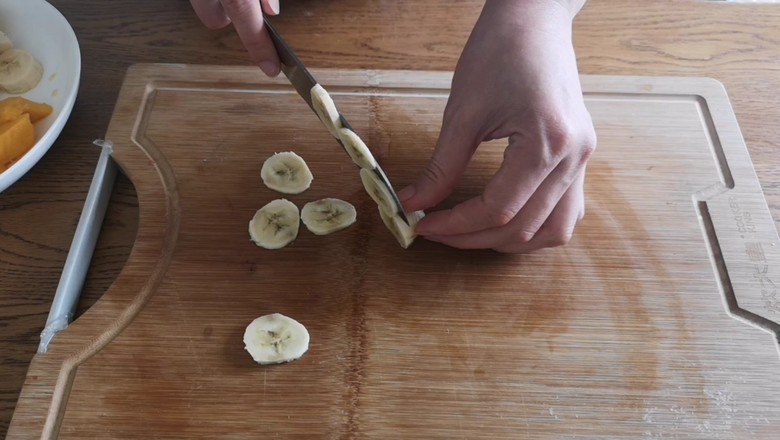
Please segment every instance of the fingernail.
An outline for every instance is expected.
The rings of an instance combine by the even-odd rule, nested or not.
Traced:
[[[400,191],[397,193],[399,200],[403,203],[407,201],[412,198],[415,194],[416,190],[415,190],[414,186],[411,185],[404,188]]]
[[[259,67],[267,76],[274,77],[278,75],[280,70],[279,66],[275,63],[271,61],[266,61],[259,63]]]
[[[271,8],[274,15],[278,15],[280,12],[280,7],[279,0],[269,0],[269,5]]]

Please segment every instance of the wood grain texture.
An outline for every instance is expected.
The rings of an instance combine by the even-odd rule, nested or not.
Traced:
[[[186,1],[150,1],[50,0],[70,21],[79,37],[83,58],[83,75],[79,96],[72,116],[52,151],[23,179],[0,196],[0,386],[0,435],[6,430],[30,360],[33,355],[98,156],[91,140],[104,135],[125,71],[130,64],[138,62],[166,62],[216,64],[247,64],[247,57],[231,30],[207,31],[197,22]],[[671,1],[591,0],[575,23],[575,39],[582,73],[711,76],[725,83],[774,218],[780,211],[780,155],[776,147],[780,137],[780,109],[775,92],[780,89],[780,9],[775,5],[730,5],[697,1]],[[435,0],[426,2],[345,0],[337,2],[285,1],[277,25],[308,63],[321,67],[452,70],[481,2]],[[101,295],[121,269],[136,235],[138,209],[133,189],[122,177],[111,207],[79,310],[83,311]]]
[[[12,422],[9,438],[254,438],[274,435],[299,438],[517,438],[597,437],[601,438],[710,437],[771,439],[780,428],[777,334],[780,330],[780,306],[763,295],[767,280],[776,279],[780,255],[777,234],[723,88],[715,81],[695,79],[584,77],[586,100],[600,136],[600,149],[591,162],[587,188],[589,213],[571,245],[523,257],[459,251],[422,241],[409,250],[401,249],[379,220],[374,202],[363,191],[355,169],[306,105],[282,79],[263,80],[252,69],[141,65],[129,72],[106,136],[115,144],[115,158],[137,188],[141,210],[137,242],[122,273],[104,296],[52,344],[48,353],[34,358]],[[440,72],[316,71],[396,184],[408,184],[431,152],[451,77]],[[267,156],[288,148],[304,156],[316,178],[310,190],[289,198],[298,204],[328,196],[346,199],[358,207],[358,224],[325,238],[302,231],[294,244],[280,251],[261,250],[248,241],[247,222],[257,208],[280,195],[262,186],[258,171]],[[292,365],[257,367],[242,348],[242,329],[255,317],[275,311],[303,321],[313,336],[310,352]],[[451,204],[476,194],[500,164],[504,149],[499,141],[481,147]],[[728,307],[764,330],[729,317]],[[756,279],[754,266],[766,263],[765,279]],[[243,131],[247,120],[264,120]],[[742,225],[733,217],[738,202]],[[747,216],[753,228],[742,231]]]

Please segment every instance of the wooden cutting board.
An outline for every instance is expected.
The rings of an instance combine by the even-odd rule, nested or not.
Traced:
[[[141,215],[136,246],[115,284],[90,311],[54,340],[49,352],[33,359],[8,438],[372,438],[433,439],[692,438],[771,439],[780,433],[780,359],[777,342],[780,302],[775,285],[780,276],[778,237],[725,92],[716,81],[693,78],[583,77],[583,85],[600,141],[587,175],[587,213],[570,245],[525,256],[456,250],[422,240],[403,251],[381,223],[372,200],[363,192],[355,167],[284,79],[268,80],[251,68],[139,65],[129,72],[106,137],[115,144],[115,158],[137,187]],[[435,142],[451,76],[445,73],[362,71],[316,71],[342,111],[368,143],[397,187],[410,183],[427,160]],[[282,250],[266,251],[250,243],[246,227],[255,210],[279,195],[263,186],[259,173],[263,161],[275,151],[294,150],[306,158],[316,179],[308,192],[288,198],[299,205],[323,197],[340,197],[357,206],[358,223],[331,236],[315,236],[302,227],[297,242]],[[244,328],[254,317],[273,312],[288,314],[308,327],[312,338],[309,353],[294,363],[268,367],[255,365],[241,344]],[[451,204],[476,194],[502,160],[501,141],[482,146]]]

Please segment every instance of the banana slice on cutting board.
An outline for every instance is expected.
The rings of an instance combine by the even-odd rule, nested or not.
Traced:
[[[310,231],[316,235],[326,235],[346,228],[356,222],[356,210],[354,206],[346,201],[334,198],[325,198],[320,200],[309,202],[301,209],[301,219],[304,224]]]
[[[4,52],[9,49],[13,48],[13,44],[11,40],[8,38],[6,34],[1,31],[0,32],[0,53]]]
[[[350,157],[352,158],[353,162],[361,168],[369,169],[373,169],[377,167],[377,162],[376,160],[367,146],[355,132],[345,127],[339,129],[338,136]]]
[[[243,341],[245,345],[245,350],[249,352],[255,362],[262,364],[275,364],[293,361],[303,356],[309,347],[310,337],[308,330],[299,322],[283,314],[275,313],[256,318],[247,327],[245,331]]]
[[[249,233],[252,241],[257,245],[266,249],[279,249],[285,247],[296,239],[298,234],[300,221],[299,211],[296,205],[285,199],[278,199],[270,202],[258,210],[249,223]]]
[[[313,176],[308,166],[302,157],[293,152],[284,152],[280,153],[276,153],[267,159],[264,163],[261,170],[261,177],[266,186],[271,189],[286,194],[299,194],[309,188],[313,180]]]
[[[327,91],[320,84],[316,84],[310,91],[312,103],[315,112],[328,130],[334,138],[339,138],[339,130],[342,126],[340,115],[334,102]]]
[[[30,53],[22,50],[12,48],[4,51],[0,55],[0,87],[10,93],[17,94],[27,92],[36,86],[40,81],[43,75],[43,67]]]
[[[409,221],[409,224],[404,222],[399,215],[387,215],[380,207],[379,213],[385,225],[391,232],[403,248],[408,248],[415,240],[417,235],[414,229],[416,225],[425,215],[423,211],[417,211],[410,213],[406,213],[406,217]]]
[[[377,204],[382,211],[389,216],[395,215],[399,209],[391,193],[384,183],[374,171],[365,168],[361,168],[360,173],[361,180],[366,191],[369,195]]]

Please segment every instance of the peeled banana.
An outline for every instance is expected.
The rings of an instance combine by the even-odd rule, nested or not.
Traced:
[[[302,157],[293,152],[284,152],[280,153],[276,153],[267,159],[264,163],[261,170],[261,177],[266,186],[269,188],[285,194],[299,194],[309,188],[313,180],[313,176],[308,166]]]
[[[310,231],[316,235],[326,235],[346,228],[353,224],[356,220],[356,210],[354,206],[346,201],[334,198],[326,198],[319,200],[307,203],[301,211],[301,217],[302,221]]]
[[[355,164],[362,168],[369,169],[373,169],[377,167],[377,162],[366,145],[358,135],[350,129],[344,127],[338,130],[339,137],[347,152]]]
[[[365,189],[371,198],[376,202],[379,207],[386,215],[391,216],[395,215],[399,209],[390,191],[385,184],[373,170],[362,168],[360,171],[360,176]]]
[[[279,249],[284,247],[293,242],[297,237],[299,229],[300,219],[299,211],[296,205],[285,199],[278,199],[270,202],[258,210],[249,223],[249,232],[251,240],[257,245],[266,249]]]
[[[339,137],[339,131],[342,127],[340,115],[332,99],[329,94],[320,84],[316,84],[311,90],[311,95],[312,105],[316,113],[331,135],[338,139]]]
[[[391,232],[402,247],[406,249],[415,241],[417,235],[414,229],[416,225],[425,215],[423,211],[417,211],[410,213],[406,213],[406,217],[409,221],[409,224],[405,223],[398,214],[390,215],[386,214],[380,206],[379,213],[385,225]]]
[[[40,81],[43,75],[43,67],[30,53],[19,49],[10,48],[4,51],[0,54],[0,87],[10,93],[17,94],[27,92],[36,86]]]
[[[275,364],[293,361],[303,356],[309,348],[310,336],[308,330],[299,322],[289,317],[279,313],[275,313],[256,318],[246,328],[243,339],[245,349],[252,357],[254,361],[260,364]]]

